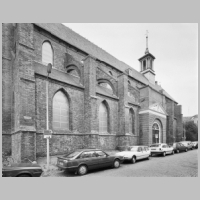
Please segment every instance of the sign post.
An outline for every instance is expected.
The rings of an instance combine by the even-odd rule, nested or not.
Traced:
[[[44,138],[48,139],[47,140],[47,170],[49,170],[49,138],[51,138],[52,134],[52,132],[53,131],[49,130],[49,122],[48,115],[49,117],[48,110],[48,79],[50,72],[51,74],[52,65],[50,62],[47,67],[47,72],[46,87],[46,130],[44,132]]]

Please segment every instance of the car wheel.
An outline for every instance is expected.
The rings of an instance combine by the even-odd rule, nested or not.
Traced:
[[[176,153],[179,153],[179,150],[177,148]]]
[[[131,162],[133,165],[136,161],[136,159],[134,155],[131,160]]]
[[[166,152],[163,152],[163,157],[165,157],[166,156]]]
[[[32,177],[28,174],[21,174],[17,177]]]
[[[185,151],[186,152],[189,150],[186,148]]]
[[[113,164],[114,169],[115,168],[119,168],[120,166],[120,161],[117,159],[116,159]]]
[[[78,174],[81,175],[85,175],[86,174],[88,170],[86,165],[82,165],[80,166],[79,166],[78,170]]]
[[[153,154],[153,153],[150,154],[152,158]]]

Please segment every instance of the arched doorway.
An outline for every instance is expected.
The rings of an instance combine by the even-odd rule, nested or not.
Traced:
[[[152,143],[160,143],[161,141],[161,128],[159,124],[160,123],[154,122],[153,126],[152,127]]]

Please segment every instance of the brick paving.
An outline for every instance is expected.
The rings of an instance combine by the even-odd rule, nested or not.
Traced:
[[[194,150],[186,152],[185,152],[173,155],[168,155],[165,157],[159,156],[159,155],[151,157],[150,160],[145,160],[139,161],[134,164],[128,163],[128,162],[121,165],[122,166],[118,169],[114,169],[110,168],[109,169],[97,170],[90,172],[86,175],[80,178],[89,177],[144,177],[198,177],[198,150]],[[54,177],[79,177],[79,176],[62,171],[58,171],[55,166],[55,168],[48,173],[44,173],[43,176]]]

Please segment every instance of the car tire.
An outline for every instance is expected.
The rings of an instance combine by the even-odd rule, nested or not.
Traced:
[[[21,174],[19,175],[17,176],[19,177],[32,177],[28,174]]]
[[[163,157],[165,157],[166,156],[166,152],[163,152]]]
[[[115,159],[117,160],[114,160],[113,167],[115,168],[119,168],[120,167],[120,163],[119,159]]]
[[[186,148],[185,151],[186,152],[189,150]]]
[[[87,174],[87,172],[88,170],[86,165],[82,165],[78,167],[78,172],[77,170],[78,175],[82,176],[83,175]]]
[[[131,162],[133,165],[136,161],[136,159],[134,155],[131,160]]]
[[[174,155],[174,151],[172,151],[171,155]]]
[[[179,153],[179,150],[177,148],[176,153]]]
[[[153,157],[153,153],[151,153],[150,156]]]

